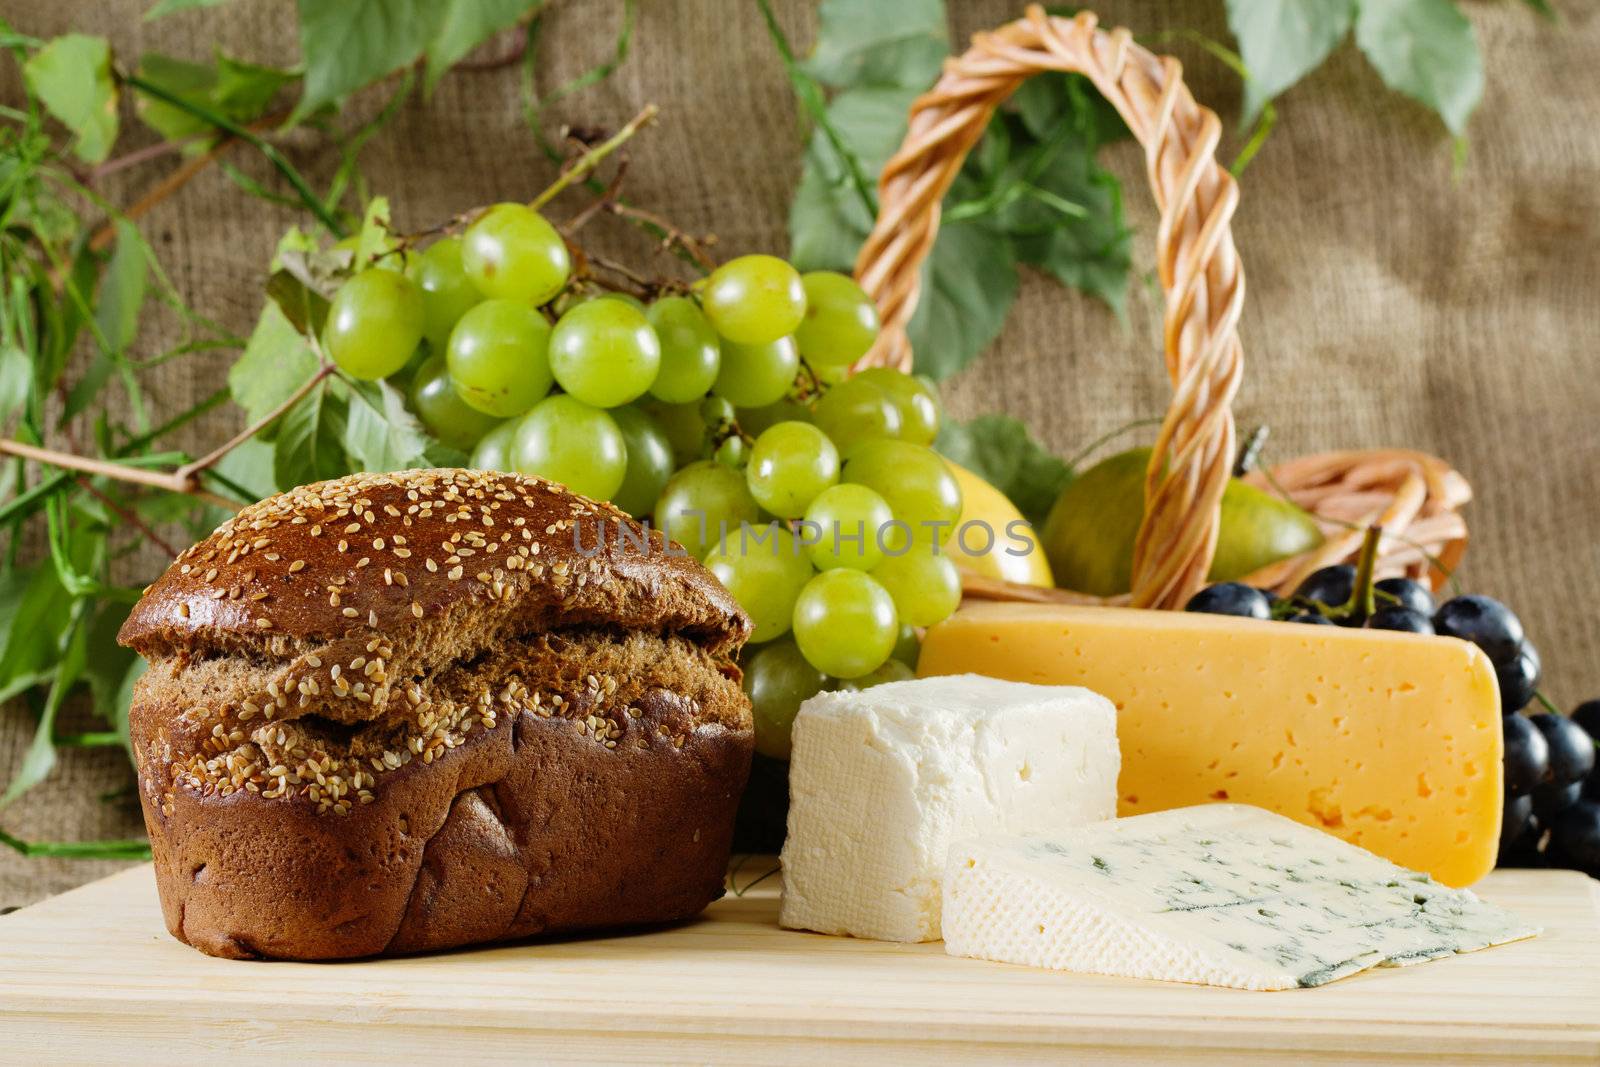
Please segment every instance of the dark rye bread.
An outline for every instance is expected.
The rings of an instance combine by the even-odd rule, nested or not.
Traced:
[[[452,469],[361,475],[293,490],[249,507],[180,557],[134,609],[119,638],[150,660],[129,716],[165,921],[175,936],[214,956],[318,959],[420,951],[486,941],[690,917],[721,894],[735,809],[753,748],[749,708],[732,661],[750,626],[734,599],[701,566],[615,510],[538,479]]]

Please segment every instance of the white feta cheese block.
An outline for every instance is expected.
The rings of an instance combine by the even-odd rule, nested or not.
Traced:
[[[821,693],[803,703],[794,724],[787,837],[782,854],[784,885],[780,922],[786,927],[891,941],[926,941],[940,939],[941,886],[951,841],[967,836],[1042,833],[1113,816],[1120,762],[1112,703],[1082,688],[1043,686],[961,675],[883,684],[858,693]]]
[[[943,908],[946,951],[955,955],[1071,971],[1262,990],[1315,986],[1376,966],[1400,966],[1531,937],[1539,931],[1465,889],[1452,889],[1320,831],[1256,807],[1217,803],[1137,816],[1032,838],[992,837],[956,842],[951,851]]]

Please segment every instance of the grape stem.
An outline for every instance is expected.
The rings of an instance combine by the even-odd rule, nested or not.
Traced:
[[[231,511],[239,510],[239,502],[212,493],[200,486],[200,476],[236,448],[281,417],[334,371],[334,366],[321,351],[315,337],[309,339],[320,360],[319,369],[276,407],[210,453],[170,471],[155,471],[113,460],[88,457],[41,447],[10,439],[0,439],[0,453],[33,460],[59,468],[193,496]],[[156,543],[169,548],[136,517],[119,510],[119,514]],[[80,478],[80,483],[98,498],[106,499]]]
[[[214,465],[236,448],[274,422],[294,406],[334,371],[334,365],[321,351],[319,341],[313,336],[308,334],[308,340],[319,356],[320,364],[318,370],[277,406],[223,444],[205,455],[178,468],[173,476],[187,485],[194,485],[200,473]]]
[[[653,122],[658,115],[659,109],[655,103],[647,105],[625,125],[609,138],[592,148],[564,167],[554,182],[528,203],[529,207],[537,211],[575,182],[587,177],[600,163],[624,144],[643,128]]]

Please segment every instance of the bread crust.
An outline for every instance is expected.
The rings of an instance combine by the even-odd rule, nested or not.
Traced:
[[[574,543],[563,524],[588,519],[631,524],[617,512],[540,481],[470,471],[356,476],[263,501],[181,556],[134,611],[120,636],[152,661],[136,688],[129,720],[163,911],[172,935],[209,954],[242,958],[327,959],[424,951],[535,935],[685,919],[721,895],[735,813],[754,747],[749,708],[731,659],[749,628],[735,600],[693,559]],[[375,546],[352,558],[353,523]]]

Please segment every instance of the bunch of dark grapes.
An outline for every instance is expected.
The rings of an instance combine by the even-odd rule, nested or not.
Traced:
[[[1525,709],[1536,699],[1542,674],[1541,658],[1513,610],[1493,598],[1474,594],[1458,596],[1437,605],[1428,587],[1407,578],[1388,578],[1373,583],[1370,599],[1357,589],[1357,567],[1348,564],[1326,567],[1307,577],[1288,599],[1235,581],[1204,588],[1187,603],[1190,611],[1310,624],[1369,628],[1457,638],[1476,644],[1490,660],[1498,680],[1502,714],[1505,794],[1499,865],[1572,867],[1600,878],[1600,771],[1596,765],[1597,738],[1600,734],[1600,700],[1587,701],[1566,717],[1549,710],[1526,714]]]

